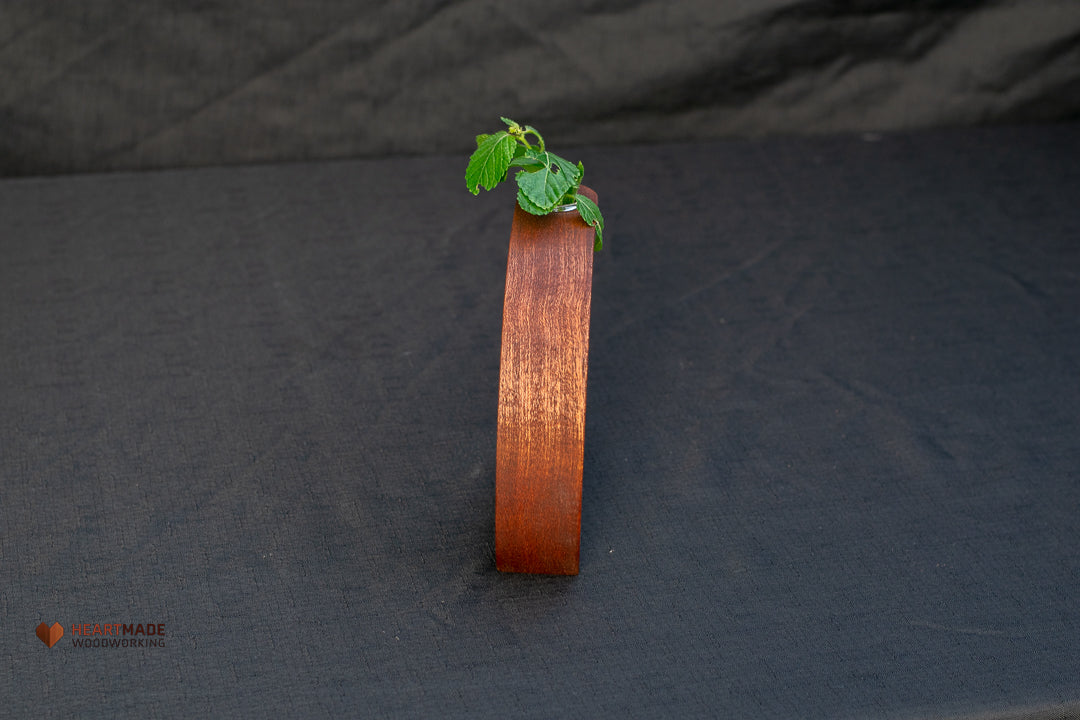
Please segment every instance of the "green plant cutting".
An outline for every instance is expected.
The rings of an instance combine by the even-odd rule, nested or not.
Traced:
[[[534,215],[544,215],[576,206],[581,218],[595,230],[594,251],[602,249],[604,221],[597,204],[579,192],[584,173],[583,163],[579,162],[575,165],[546,149],[543,137],[533,126],[523,125],[504,117],[508,129],[491,134],[481,134],[476,137],[477,148],[470,158],[466,171],[466,183],[470,192],[477,196],[480,187],[490,190],[508,177],[511,167],[519,168],[514,179],[518,187],[517,202],[522,209]],[[529,136],[535,137],[536,144],[529,142]]]

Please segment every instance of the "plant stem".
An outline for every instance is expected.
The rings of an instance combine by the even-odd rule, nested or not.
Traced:
[[[539,142],[540,148],[540,152],[545,152],[546,149],[544,140],[540,133],[533,128],[529,128],[524,134],[531,133],[535,135]]]

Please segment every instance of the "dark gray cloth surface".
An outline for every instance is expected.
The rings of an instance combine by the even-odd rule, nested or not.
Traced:
[[[4,1],[0,13],[0,176],[286,160],[466,151],[471,138],[505,115],[537,126],[559,145],[687,140],[751,134],[886,130],[947,125],[1080,119],[1080,4],[1074,0],[863,0],[837,3],[820,0],[614,0],[519,2],[480,0],[410,0],[351,2],[332,0],[237,0],[217,2],[102,0]]]
[[[581,150],[608,222],[608,246],[595,260],[580,576],[573,579],[499,575],[493,565],[494,458],[501,306],[513,193],[467,194],[461,156],[2,181],[0,188],[0,689],[6,716],[157,717],[236,716],[901,718],[1011,712],[1035,706],[1070,715],[1080,700],[1080,421],[1080,125],[917,134]],[[75,647],[73,624],[164,624],[164,648]],[[50,650],[33,633],[40,622],[62,624],[66,635]]]

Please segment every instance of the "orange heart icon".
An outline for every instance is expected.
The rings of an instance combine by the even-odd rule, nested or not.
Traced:
[[[36,635],[50,648],[54,646],[64,634],[64,630],[59,622],[54,622],[51,627],[43,622],[36,627]]]

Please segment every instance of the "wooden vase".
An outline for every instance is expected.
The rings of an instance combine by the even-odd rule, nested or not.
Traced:
[[[509,249],[502,332],[496,468],[495,539],[496,565],[499,571],[567,575],[578,574],[579,560],[586,391],[594,233],[575,209],[536,217],[515,206]],[[580,192],[596,202],[596,193],[582,186]]]

